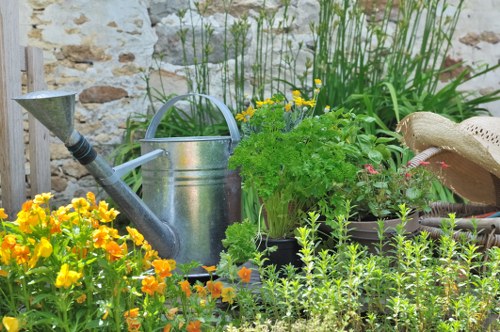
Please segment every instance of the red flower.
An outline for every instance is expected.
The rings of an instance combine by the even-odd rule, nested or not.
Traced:
[[[376,170],[374,168],[371,164],[366,164],[365,163],[364,168],[369,174],[378,174],[380,173]]]
[[[439,164],[442,169],[445,169],[450,167],[450,164],[449,166],[446,162],[442,161],[439,161],[441,162],[437,162],[435,163]]]

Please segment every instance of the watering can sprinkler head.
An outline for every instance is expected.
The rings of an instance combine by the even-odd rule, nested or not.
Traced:
[[[35,91],[13,99],[17,102],[53,133],[66,144],[70,143],[74,130],[75,92],[61,91]]]

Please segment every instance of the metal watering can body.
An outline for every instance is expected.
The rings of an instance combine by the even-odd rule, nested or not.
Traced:
[[[241,180],[237,172],[228,170],[228,161],[233,149],[240,140],[239,131],[231,112],[223,103],[211,96],[195,94],[210,101],[217,106],[223,115],[229,128],[230,136],[163,137],[155,138],[157,126],[165,113],[178,101],[194,95],[190,94],[173,98],[155,114],[146,132],[145,138],[141,140],[141,153],[145,155],[159,149],[167,152],[142,166],[142,199],[161,220],[167,221],[176,231],[180,240],[179,251],[175,257],[178,263],[187,263],[194,260],[206,265],[216,265],[219,261],[226,227],[233,222],[241,220]],[[197,269],[195,273],[203,273],[203,270]]]
[[[241,182],[237,172],[227,170],[227,162],[233,148],[240,140],[239,132],[231,113],[223,103],[211,96],[199,95],[211,101],[221,110],[229,127],[231,136],[225,137],[153,138],[162,115],[177,101],[197,94],[185,95],[173,98],[158,111],[149,126],[145,139],[141,141],[142,156],[113,168],[97,153],[86,139],[73,126],[75,99],[75,93],[63,91],[36,91],[14,99],[59,138],[73,155],[89,172],[117,204],[120,211],[128,217],[162,257],[175,259],[180,263],[186,263],[194,260],[205,265],[217,264],[222,246],[221,242],[228,224],[241,218]],[[142,200],[119,178],[130,170],[143,165],[144,179],[143,186],[144,200]]]

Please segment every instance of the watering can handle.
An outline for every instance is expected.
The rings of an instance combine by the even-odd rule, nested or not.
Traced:
[[[217,106],[222,113],[227,124],[229,128],[232,143],[230,148],[233,148],[239,143],[240,139],[240,134],[235,120],[232,114],[225,104],[219,100],[212,96],[201,94],[193,93],[177,96],[171,99],[161,107],[158,111],[154,116],[148,127],[145,135],[145,139],[149,139],[154,138],[158,126],[165,112],[173,106],[176,102],[180,100],[185,99],[191,96],[198,96],[203,97],[207,99]]]

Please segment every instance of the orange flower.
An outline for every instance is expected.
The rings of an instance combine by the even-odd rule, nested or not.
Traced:
[[[139,308],[134,308],[130,310],[129,310],[124,313],[124,316],[126,320],[127,327],[129,332],[135,332],[140,330],[141,324],[138,318],[139,316]]]
[[[171,308],[167,311],[166,316],[169,320],[173,320],[175,317],[175,316],[179,310],[177,307],[173,307],[175,308]]]
[[[96,201],[95,194],[91,192],[87,192],[86,197],[89,202],[93,208],[97,206]]]
[[[131,318],[135,318],[139,316],[139,308],[134,308],[130,310],[129,310],[124,313],[124,317],[126,318],[130,317]]]
[[[5,250],[9,249],[13,249],[14,247],[17,243],[16,238],[15,236],[11,234],[8,234],[3,238],[1,248]]]
[[[84,292],[83,294],[79,296],[76,300],[76,302],[80,304],[84,303],[87,298],[86,294]]]
[[[209,281],[206,283],[207,288],[211,294],[212,298],[216,299],[221,297],[221,293],[223,288],[223,286],[222,282],[218,281],[217,282]]]
[[[163,332],[170,332],[172,327],[170,323],[166,324],[164,328],[163,327]]]
[[[121,244],[123,245],[117,245],[119,244],[114,241],[109,241],[106,245],[106,250],[108,254],[108,259],[111,261],[115,261],[125,256],[127,252],[127,248],[126,243]]]
[[[161,282],[159,283],[157,279],[153,276],[146,276],[142,281],[142,286],[141,290],[151,296],[153,296],[155,292],[160,294],[164,292],[165,287],[165,283]]]
[[[207,266],[203,265],[202,268],[206,270],[209,274],[212,274],[215,270],[216,272],[216,266]]]
[[[191,290],[190,286],[189,281],[185,280],[181,281],[179,283],[180,287],[181,285],[181,290],[185,293],[186,297],[190,297],[191,295]]]
[[[5,212],[5,209],[4,208],[0,208],[0,219],[4,219],[8,218],[8,216]]]
[[[247,268],[244,265],[238,272],[238,276],[240,277],[241,281],[245,283],[249,283],[250,282],[252,270]]]
[[[152,266],[154,267],[155,271],[155,272],[159,277],[164,278],[172,276],[171,270],[172,264],[169,262],[173,260],[157,259],[152,262]]]
[[[186,328],[187,332],[201,332],[201,322],[198,320],[190,322],[189,323]]]
[[[16,244],[13,249],[13,256],[16,260],[17,264],[26,264],[29,260],[30,254],[30,250],[27,246],[23,245]]]

